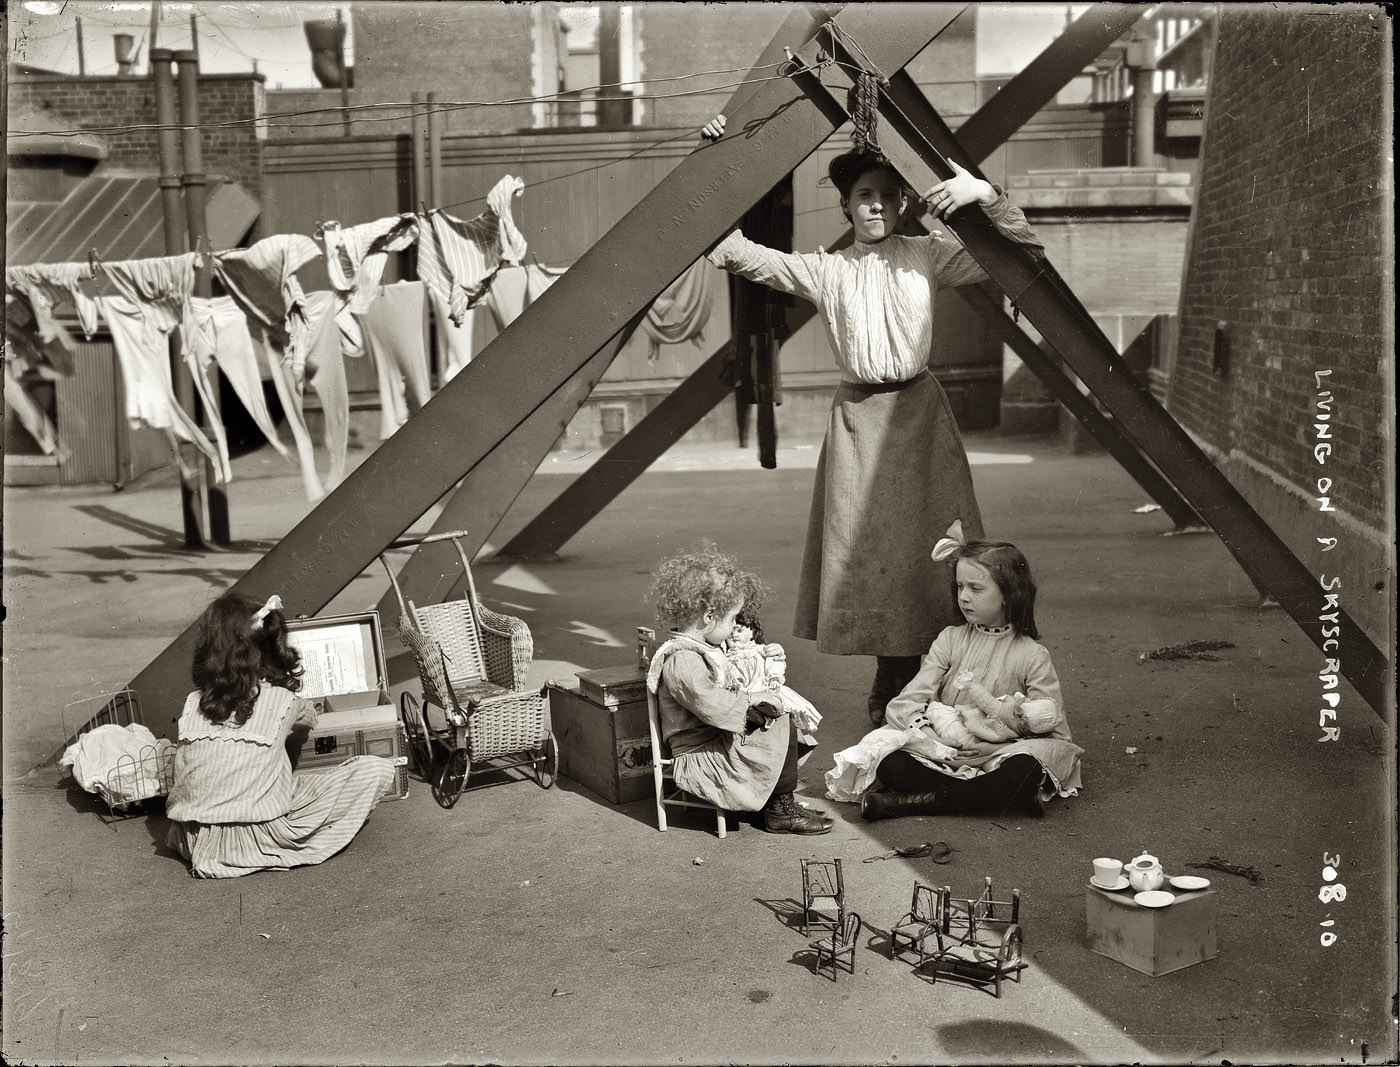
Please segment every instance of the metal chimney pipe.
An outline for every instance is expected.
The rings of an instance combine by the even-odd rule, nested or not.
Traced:
[[[134,64],[133,47],[135,38],[130,34],[118,33],[113,36],[115,58],[118,66],[118,75],[123,76],[130,75]]]

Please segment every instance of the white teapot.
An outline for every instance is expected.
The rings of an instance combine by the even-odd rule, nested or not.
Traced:
[[[1144,853],[1124,865],[1124,872],[1128,878],[1132,889],[1139,892],[1159,889],[1164,882],[1165,878],[1162,866],[1155,856]]]

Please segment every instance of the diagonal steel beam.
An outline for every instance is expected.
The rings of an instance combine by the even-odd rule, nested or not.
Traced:
[[[463,548],[470,559],[477,554],[589,395],[640,323],[640,316],[600,350],[520,424],[488,452],[451,493],[429,530],[431,534],[464,529]],[[464,579],[457,552],[447,540],[418,545],[398,570],[395,577],[407,600],[417,604],[436,603],[453,596]],[[398,609],[398,600],[390,587],[376,606],[384,620],[392,619]],[[461,375],[470,374],[476,360],[462,370]]]
[[[1001,235],[982,211],[963,210],[946,222],[971,254],[1114,417],[1133,428],[1133,434],[1154,464],[1219,536],[1254,583],[1274,598],[1325,655],[1317,611],[1324,602],[1319,582],[1136,377],[1092,319],[1087,319],[1068,286],[1050,264]],[[1350,650],[1337,669],[1377,713],[1385,717],[1390,696],[1390,664],[1363,629],[1342,609],[1336,609],[1342,647]],[[907,174],[916,173],[921,163],[942,180],[954,176],[952,168],[922,130],[884,93],[879,110],[884,121],[911,150],[884,144],[886,154]],[[794,78],[836,122],[845,111],[810,69],[794,73]]]
[[[980,162],[1008,140],[1034,114],[1053,101],[1057,93],[1138,21],[1147,10],[1146,4],[1099,3],[1089,8],[1020,72],[1002,87],[989,101],[958,128],[958,141],[970,158]]]
[[[318,612],[416,520],[711,246],[783,175],[790,172],[845,121],[844,113],[819,104],[786,78],[763,82],[729,120],[731,133],[686,158],[476,359],[477,374],[452,380],[231,588],[256,599],[280,592],[290,614]],[[931,40],[947,19],[942,6],[857,5],[843,11],[844,28],[861,41],[870,60],[885,70],[899,70]],[[193,623],[130,682],[150,711],[152,729],[170,733],[178,714],[196,634]]]
[[[732,339],[721,346],[605,454],[576,479],[498,551],[505,557],[536,557],[554,554],[670,447],[732,391],[721,378],[722,368],[735,351]]]

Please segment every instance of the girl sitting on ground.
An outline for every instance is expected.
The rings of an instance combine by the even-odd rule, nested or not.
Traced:
[[[228,592],[213,602],[199,620],[192,675],[196,690],[188,695],[178,725],[173,781],[166,803],[171,824],[166,842],[191,863],[191,875],[198,878],[232,878],[258,871],[321,863],[346,846],[365,822],[396,774],[392,762],[377,756],[355,756],[326,774],[293,776],[286,743],[291,731],[314,728],[317,713],[311,702],[296,695],[301,687],[300,654],[290,646],[279,596],[263,605]]]
[[[673,779],[680,788],[726,811],[762,811],[761,826],[769,832],[814,835],[830,831],[829,818],[798,805],[793,796],[798,780],[797,734],[768,689],[750,691],[738,688],[722,646],[733,636],[735,621],[755,580],[712,545],[665,560],[657,567],[650,593],[658,624],[670,634],[652,656],[647,679],[648,690],[656,694],[663,742],[671,755]]]
[[[956,521],[933,551],[934,559],[954,561],[953,592],[966,624],[944,629],[934,641],[916,676],[888,706],[888,729],[926,735],[922,744],[902,744],[898,750],[880,754],[873,771],[881,789],[861,795],[862,818],[879,819],[911,814],[1041,814],[1042,801],[1079,792],[1081,747],[1072,743],[1058,678],[1048,652],[1040,642],[1034,618],[1036,587],[1024,555],[1013,545],[998,541],[963,541],[961,524]],[[1000,742],[961,737],[955,745],[936,731],[941,707],[975,709],[977,702],[991,703],[996,692],[1025,695],[1022,707],[1031,701],[1038,725],[1052,724],[1043,736],[1015,736]],[[830,784],[853,759],[859,764],[863,743],[837,756],[837,768],[827,775]]]

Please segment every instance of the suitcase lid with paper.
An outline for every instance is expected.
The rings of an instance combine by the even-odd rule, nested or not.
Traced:
[[[303,667],[301,696],[314,701],[319,714],[362,710],[392,704],[388,689],[387,673],[378,611],[365,611],[332,616],[287,621],[288,641],[301,654]]]

